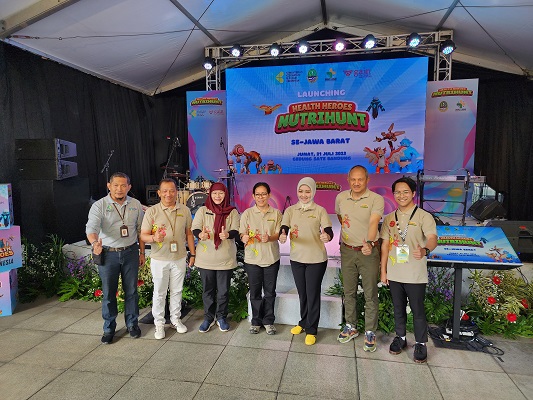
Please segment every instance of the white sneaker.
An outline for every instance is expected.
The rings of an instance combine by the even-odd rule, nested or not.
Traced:
[[[154,335],[155,339],[159,339],[158,340],[166,338],[165,337],[165,330],[164,325],[156,325],[155,327],[155,331]]]
[[[187,332],[188,330],[186,326],[181,322],[181,319],[178,319],[174,325],[173,323],[173,325],[178,333],[182,334]]]

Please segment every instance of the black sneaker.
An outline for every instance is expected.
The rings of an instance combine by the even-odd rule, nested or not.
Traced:
[[[141,335],[141,331],[138,325],[133,325],[135,326],[128,327],[128,329],[127,329],[129,333],[132,338],[139,338]]]
[[[104,333],[101,339],[102,344],[111,344],[113,340],[114,336],[114,333]]]
[[[390,354],[397,355],[401,353],[403,348],[404,349],[405,349],[407,345],[406,340],[405,340],[398,336],[396,336],[393,340],[390,346],[389,351]]]
[[[416,343],[414,347],[414,361],[417,363],[425,363],[427,360],[427,350],[426,345],[420,343]]]

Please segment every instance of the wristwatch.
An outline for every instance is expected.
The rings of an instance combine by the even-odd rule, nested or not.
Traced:
[[[425,256],[428,257],[430,253],[430,250],[426,247],[422,248],[425,250]]]

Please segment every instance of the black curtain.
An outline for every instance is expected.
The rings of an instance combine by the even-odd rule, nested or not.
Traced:
[[[15,139],[62,139],[77,143],[77,158],[70,160],[78,163],[78,177],[88,179],[90,197],[97,199],[107,194],[105,174],[100,173],[111,150],[115,150],[110,162],[109,174],[120,170],[130,176],[132,185],[131,194],[145,203],[145,187],[150,184],[157,184],[163,172],[159,166],[166,163],[172,141],[177,137],[181,145],[174,153],[171,164],[179,166],[184,172],[187,168],[188,157],[187,148],[185,99],[183,95],[168,95],[163,98],[154,98],[91,76],[0,42],[0,99],[1,105],[0,132],[4,151],[0,161],[0,182],[12,182],[16,225],[21,223],[21,213],[28,210],[21,210],[20,185],[28,182],[21,179],[14,156],[15,152]],[[79,223],[82,233],[85,222],[71,221],[60,221],[66,224]]]

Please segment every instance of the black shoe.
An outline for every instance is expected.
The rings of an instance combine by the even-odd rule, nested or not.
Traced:
[[[101,339],[102,344],[111,344],[113,340],[114,336],[114,333],[104,333]]]
[[[139,338],[141,335],[141,331],[138,325],[133,325],[135,326],[128,327],[128,329],[127,329],[129,333],[132,338]]]
[[[426,345],[424,345],[420,343],[416,343],[414,347],[414,361],[417,363],[425,363],[427,360],[427,350]]]
[[[396,336],[393,340],[390,346],[389,351],[390,354],[397,355],[401,353],[402,349],[405,349],[407,345],[406,340],[405,340],[398,336]]]

